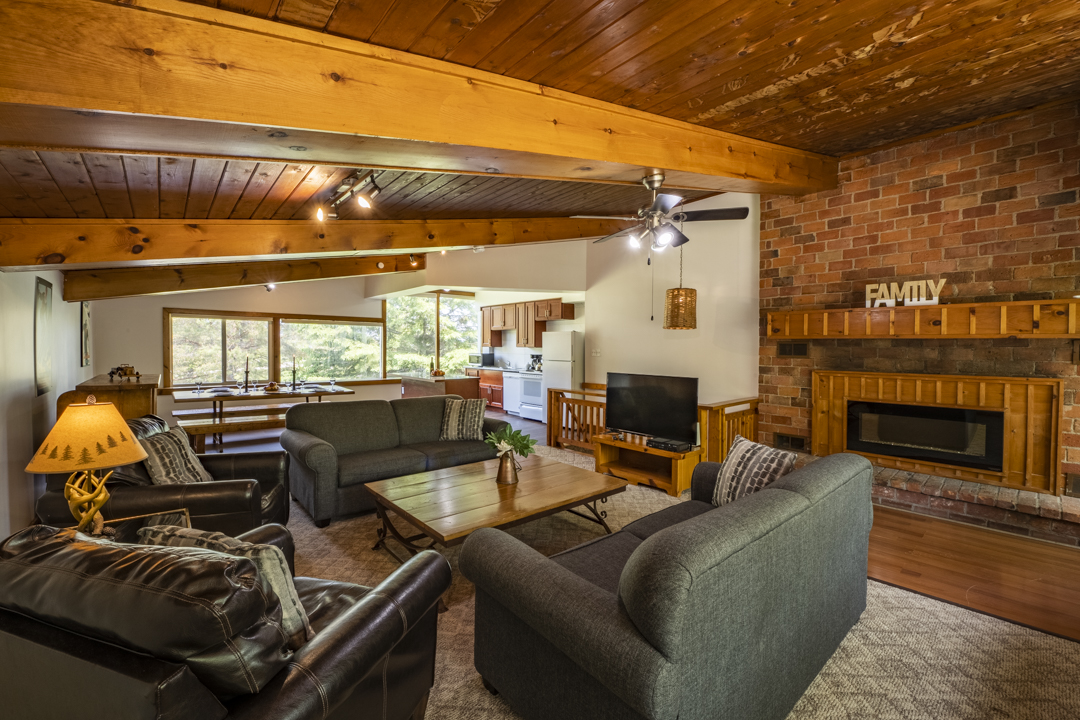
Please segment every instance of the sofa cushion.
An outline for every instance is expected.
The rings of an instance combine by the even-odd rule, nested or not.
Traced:
[[[623,567],[643,540],[625,530],[584,543],[567,551],[551,556],[551,560],[593,584],[613,594],[617,594]]]
[[[473,440],[484,440],[483,429],[484,415],[487,403],[486,399],[471,399],[467,400],[447,400],[443,418],[442,428],[439,440],[446,441]]]
[[[297,595],[288,563],[282,550],[272,545],[247,542],[220,533],[175,526],[152,526],[138,529],[140,544],[176,547],[198,547],[252,560],[256,565],[261,578],[268,583],[282,605],[282,627],[288,639],[290,649],[297,650],[314,636],[303,606]]]
[[[476,440],[466,440],[464,441],[450,441],[419,443],[408,446],[408,449],[423,453],[427,459],[427,470],[432,470],[488,460],[496,458],[496,451],[485,442]]]
[[[399,446],[398,426],[394,411],[389,402],[382,400],[306,403],[293,406],[286,413],[286,429],[306,432],[332,445],[339,455],[392,448]]]
[[[622,531],[630,533],[643,540],[657,532],[666,528],[715,509],[710,503],[690,500],[668,507],[641,518],[625,526]]]
[[[76,633],[187,666],[198,679],[221,700],[260,691],[292,658],[281,628],[281,606],[250,560],[198,548],[175,548],[123,544],[37,524],[10,537],[0,545],[0,606]]]
[[[392,448],[350,454],[338,457],[338,487],[346,487],[388,478],[422,472],[427,469],[427,458],[424,454],[413,449],[403,448]]]
[[[721,506],[758,491],[789,472],[794,468],[796,457],[794,453],[778,450],[746,439],[737,434],[726,457],[720,468],[711,504]]]
[[[462,399],[456,395],[435,396],[398,399],[390,401],[397,420],[400,446],[439,441],[447,399]]]

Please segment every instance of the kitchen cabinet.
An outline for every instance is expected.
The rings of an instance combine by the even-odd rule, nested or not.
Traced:
[[[482,336],[481,345],[484,347],[501,347],[503,343],[502,336],[502,332],[493,329],[493,313],[494,307],[481,307],[482,321]]]
[[[540,321],[557,320],[570,320],[575,319],[575,312],[573,304],[563,303],[560,299],[556,299],[535,301],[536,320]]]
[[[480,398],[487,400],[488,406],[501,409],[503,405],[503,400],[502,373],[498,371],[479,369],[479,382]]]
[[[516,322],[515,305],[501,305],[499,306],[491,306],[492,319],[491,328],[494,331],[508,330],[516,328]]]
[[[541,348],[542,334],[546,327],[546,323],[537,319],[536,306],[535,302],[518,303],[516,313],[518,325],[517,330],[516,343],[517,347],[534,348]]]

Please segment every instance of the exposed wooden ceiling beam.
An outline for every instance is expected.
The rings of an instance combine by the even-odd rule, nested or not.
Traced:
[[[252,286],[413,271],[426,269],[425,255],[416,255],[411,261],[409,255],[394,255],[354,258],[328,258],[320,259],[162,266],[152,267],[75,270],[64,273],[63,299],[68,302]]]
[[[667,170],[669,187],[724,191],[803,193],[836,187],[837,165],[833,158],[721,132],[477,70],[291,26],[175,0],[139,0],[116,4],[100,0],[55,0],[49,3],[8,3],[0,12],[0,144],[15,147],[70,147],[129,152],[259,158],[290,162],[321,163],[637,183],[645,167]]]
[[[0,269],[20,270],[48,268],[62,270],[109,266],[149,266],[198,261],[268,259],[367,255],[381,253],[420,252],[469,247],[557,241],[603,236],[635,225],[635,221],[583,218],[562,218],[386,221],[376,220],[344,220],[327,222],[255,220],[207,220],[196,222],[177,220],[107,220],[0,218]]]

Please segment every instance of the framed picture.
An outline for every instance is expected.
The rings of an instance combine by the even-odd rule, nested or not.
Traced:
[[[91,363],[90,328],[90,303],[86,301],[81,301],[80,306],[81,319],[80,326],[80,367],[89,367]]]
[[[52,389],[53,357],[52,311],[53,287],[51,283],[39,277],[36,280],[34,306],[34,354],[35,380],[38,396],[48,393]]]

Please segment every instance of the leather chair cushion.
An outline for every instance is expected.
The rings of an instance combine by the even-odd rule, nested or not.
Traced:
[[[197,548],[170,548],[120,544],[71,531],[38,525],[15,534],[0,544],[0,607],[89,637],[186,665],[197,678],[221,700],[257,692],[288,664],[291,657],[281,625],[281,609],[278,600],[259,576],[253,561]]]
[[[294,584],[298,596],[307,614],[313,631],[316,635],[331,624],[344,613],[355,605],[370,592],[372,588],[337,581],[303,577],[294,577]]]
[[[346,487],[362,483],[421,472],[427,470],[427,456],[415,450],[404,448],[392,448],[338,456],[339,487]]]
[[[474,440],[446,441],[412,444],[407,448],[423,453],[427,459],[426,470],[431,470],[450,467],[497,458],[496,451],[485,442]]]

